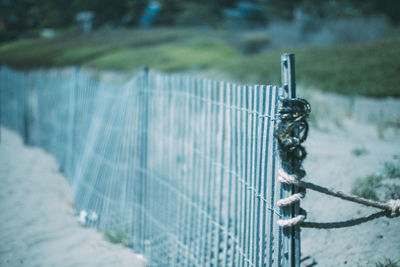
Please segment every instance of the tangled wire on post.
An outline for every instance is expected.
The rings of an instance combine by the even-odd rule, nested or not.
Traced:
[[[400,199],[396,200],[391,200],[386,203],[375,201],[333,190],[301,180],[305,175],[305,171],[302,167],[302,163],[306,156],[306,152],[302,144],[307,139],[309,127],[307,121],[311,109],[310,104],[304,99],[294,98],[296,99],[284,99],[281,107],[279,111],[279,120],[275,131],[275,135],[278,141],[278,145],[282,168],[279,171],[278,179],[282,183],[295,186],[299,188],[299,193],[294,194],[286,198],[279,200],[277,204],[281,208],[293,205],[301,200],[305,195],[305,189],[313,190],[325,194],[367,206],[381,209],[381,211],[364,217],[338,222],[319,223],[317,222],[305,222],[306,214],[305,210],[300,210],[300,214],[295,217],[283,220],[278,220],[278,224],[282,227],[286,227],[299,226],[303,227],[325,229],[347,227],[357,225],[384,216],[391,218],[400,216]]]

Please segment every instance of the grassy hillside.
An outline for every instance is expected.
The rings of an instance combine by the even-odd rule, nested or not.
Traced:
[[[259,33],[253,34],[231,33],[219,31],[184,29],[164,29],[132,30],[120,29],[118,30],[101,31],[86,35],[67,35],[51,39],[27,39],[0,45],[0,64],[5,64],[20,69],[29,69],[43,67],[54,67],[72,65],[80,65],[98,69],[133,70],[146,65],[153,69],[169,72],[198,71],[221,74],[246,82],[270,83],[279,83],[280,75],[279,56],[281,52],[291,52],[296,54],[296,74],[298,82],[318,89],[353,95],[364,95],[378,97],[392,96],[400,98],[400,41],[388,41],[376,43],[352,45],[290,48],[263,52],[262,47],[268,45],[268,37]]]

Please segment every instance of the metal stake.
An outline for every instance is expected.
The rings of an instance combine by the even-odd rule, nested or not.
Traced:
[[[283,266],[300,267],[300,230],[299,226],[292,227],[283,229],[284,236],[283,243]],[[284,53],[286,54],[281,54],[281,64],[282,86],[286,93],[286,98],[296,98],[295,70],[295,58],[294,54],[288,54]],[[292,218],[298,215],[300,210],[299,204],[297,203],[294,205],[283,209],[283,213],[284,219]],[[298,192],[297,187],[288,185],[282,185],[283,193],[283,197],[287,197],[293,194]]]

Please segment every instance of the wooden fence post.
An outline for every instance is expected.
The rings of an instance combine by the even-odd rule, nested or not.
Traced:
[[[300,266],[300,229],[298,225],[294,227],[283,228],[284,237],[283,242],[283,266],[298,267]],[[285,98],[296,98],[295,68],[295,58],[294,54],[288,54],[284,53],[286,54],[281,54],[281,74],[282,86],[286,93]],[[295,205],[283,208],[283,219],[287,219],[292,218],[298,215],[300,210],[299,203],[296,203]],[[283,199],[293,194],[298,192],[297,187],[283,184],[282,186],[283,190]]]

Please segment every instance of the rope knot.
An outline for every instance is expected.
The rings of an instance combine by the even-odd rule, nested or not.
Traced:
[[[283,99],[282,104],[278,112],[279,121],[275,130],[275,136],[278,142],[279,152],[282,164],[282,168],[287,172],[296,174],[297,176],[301,178],[305,176],[305,172],[302,167],[302,163],[305,158],[307,153],[302,144],[307,139],[309,127],[307,121],[307,119],[311,110],[311,106],[306,100],[298,98],[294,99]]]
[[[307,120],[311,110],[310,104],[306,100],[298,98],[292,99],[283,99],[282,104],[278,112],[278,122],[275,129],[275,136],[278,142],[279,153],[282,169],[280,169],[278,178],[281,183],[297,186],[300,179],[304,177],[306,173],[302,166],[302,163],[307,154],[305,148],[301,145],[307,139],[309,127]],[[298,193],[293,194],[290,196],[279,200],[277,204],[280,208],[289,207],[299,202],[305,195],[305,189],[301,188]],[[282,227],[291,227],[301,224],[306,218],[305,212],[292,218],[283,219],[276,222]]]
[[[389,208],[390,206],[389,212],[390,210],[390,214],[387,216],[391,218],[400,216],[400,199],[396,199],[398,200],[390,200],[388,203]]]

